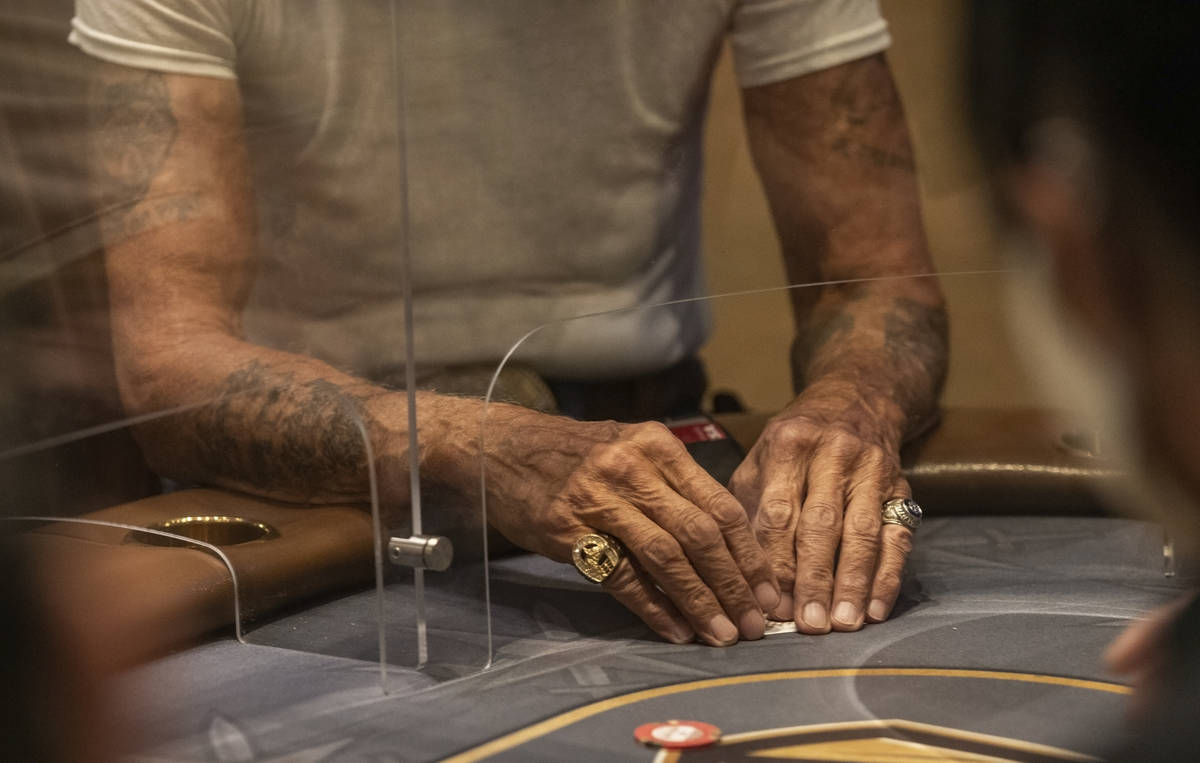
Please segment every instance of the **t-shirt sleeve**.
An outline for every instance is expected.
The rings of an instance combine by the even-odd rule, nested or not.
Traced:
[[[886,49],[890,43],[887,25],[881,14],[877,0],[740,0],[731,20],[730,38],[738,80],[743,87],[762,85],[802,75],[868,56]]]
[[[242,3],[246,0],[76,0],[72,28],[68,40],[88,54],[112,63],[172,73],[209,76],[227,79],[235,78],[236,51],[234,30],[235,18],[230,3]]]

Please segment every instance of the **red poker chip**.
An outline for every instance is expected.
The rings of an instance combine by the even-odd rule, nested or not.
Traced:
[[[646,745],[670,749],[677,749],[701,747],[716,743],[722,736],[719,728],[711,724],[696,721],[680,720],[671,720],[664,722],[647,723],[635,728],[634,735],[636,740]]]

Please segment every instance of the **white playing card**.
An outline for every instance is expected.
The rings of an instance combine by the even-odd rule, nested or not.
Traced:
[[[779,621],[767,618],[764,636],[770,636],[785,633],[795,633],[797,630],[795,622],[791,620],[785,621]]]

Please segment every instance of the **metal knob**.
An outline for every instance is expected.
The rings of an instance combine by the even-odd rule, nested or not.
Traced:
[[[453,545],[449,538],[438,536],[413,535],[407,538],[391,537],[388,543],[388,557],[392,564],[436,571],[445,571],[450,567],[453,557]]]

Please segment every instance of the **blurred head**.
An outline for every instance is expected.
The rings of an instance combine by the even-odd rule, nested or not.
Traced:
[[[1194,95],[1194,78],[1200,69],[1200,4],[1185,2],[1138,3],[1114,0],[1057,0],[1050,2],[979,0],[974,4],[968,35],[969,92],[976,136],[1021,270],[1013,309],[1026,351],[1035,356],[1037,371],[1069,401],[1091,408],[1143,469],[1145,492],[1155,503],[1200,504],[1200,349],[1200,101]],[[1200,527],[1200,515],[1192,513],[1186,524]]]

